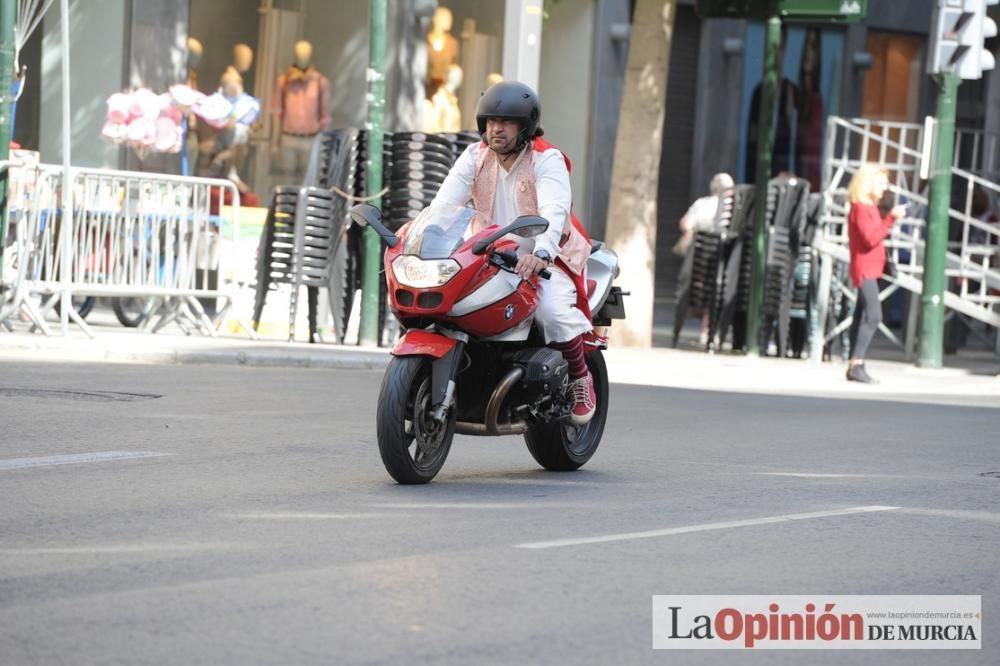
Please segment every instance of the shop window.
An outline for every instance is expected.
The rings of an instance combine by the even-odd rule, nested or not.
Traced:
[[[426,131],[439,132],[456,132],[475,128],[475,107],[482,90],[500,80],[502,35],[505,3],[486,3],[457,0],[440,4],[434,11],[427,37],[427,55],[428,61],[423,126]]]
[[[827,116],[840,112],[840,94],[843,66],[844,36],[842,30],[835,28],[828,29],[808,26],[784,27],[779,58],[781,74],[774,118],[774,140],[772,156],[771,175],[790,173],[808,179],[814,191],[820,189],[821,165]],[[764,25],[752,22],[747,28],[742,97],[740,163],[740,182],[754,182],[756,173],[757,119],[764,52]]]

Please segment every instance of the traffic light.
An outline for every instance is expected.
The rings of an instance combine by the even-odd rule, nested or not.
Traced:
[[[962,79],[980,79],[983,71],[994,69],[995,64],[993,55],[985,46],[984,41],[998,33],[994,20],[987,16],[987,7],[1000,4],[1000,0],[938,0],[933,20],[932,47],[927,73],[934,74],[955,73]]]

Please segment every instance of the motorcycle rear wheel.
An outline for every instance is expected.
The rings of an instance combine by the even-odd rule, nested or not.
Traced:
[[[379,449],[384,466],[392,478],[400,484],[426,484],[436,476],[446,460],[453,439],[456,420],[454,410],[450,412],[444,423],[437,423],[430,416],[431,363],[427,357],[393,357],[384,376],[378,400],[376,429]]]
[[[580,427],[575,427],[566,422],[558,421],[530,426],[524,436],[527,447],[534,459],[544,468],[551,471],[572,471],[580,468],[594,455],[601,441],[608,413],[609,391],[609,384],[606,364],[600,351],[594,351],[586,357],[588,367],[592,375],[597,399],[597,407],[594,415],[588,423]]]

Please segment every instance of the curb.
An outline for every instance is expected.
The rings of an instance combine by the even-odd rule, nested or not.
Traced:
[[[173,348],[153,350],[114,348],[102,345],[85,345],[33,344],[8,339],[9,344],[0,344],[0,360],[13,361],[62,361],[132,363],[156,365],[238,365],[252,367],[320,368],[329,369],[366,370],[385,369],[391,358],[388,350],[380,351],[345,348],[305,349],[244,348],[219,350]]]

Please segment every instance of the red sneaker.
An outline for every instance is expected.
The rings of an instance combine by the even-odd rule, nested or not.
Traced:
[[[581,426],[589,422],[595,413],[597,397],[593,384],[592,374],[588,372],[585,377],[571,381],[569,385],[570,395],[574,401],[570,413],[570,420],[574,425]]]

